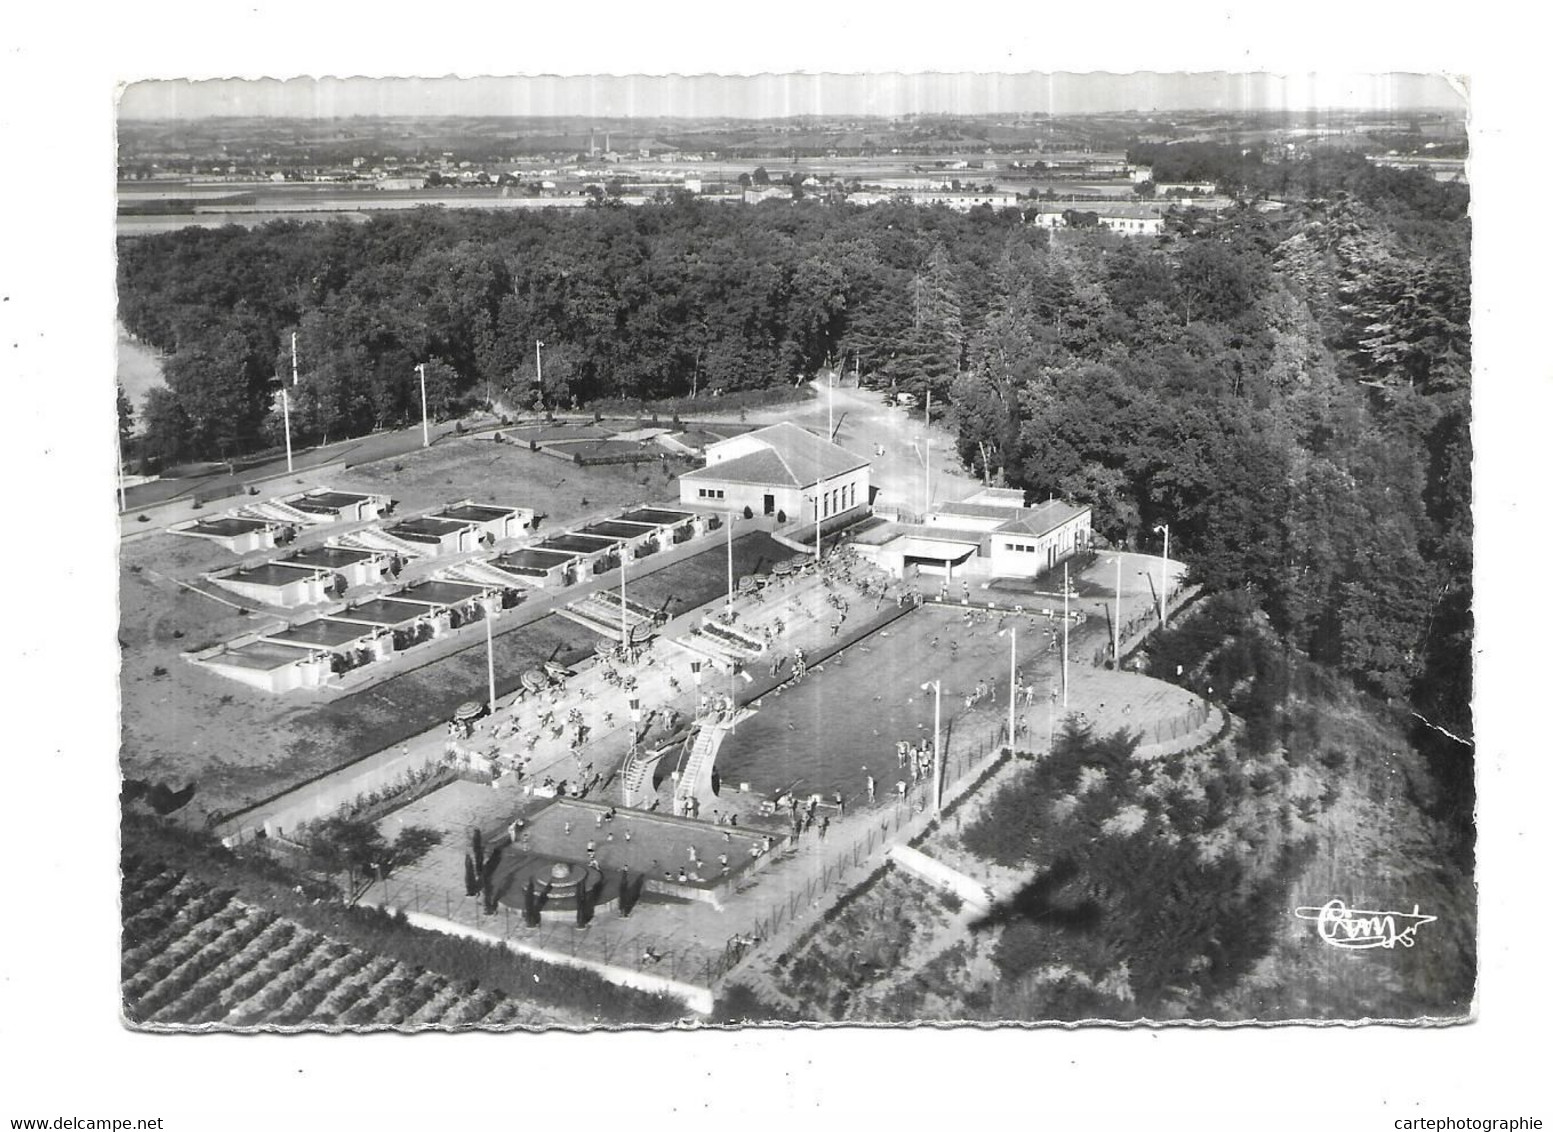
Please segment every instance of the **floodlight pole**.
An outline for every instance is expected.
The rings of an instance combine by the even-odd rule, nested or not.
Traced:
[[[934,719],[934,762],[935,766],[934,789],[934,813],[938,813],[941,807],[943,762],[941,736],[941,679],[935,679],[933,683],[935,694]]]
[[[1119,671],[1121,662],[1120,647],[1120,623],[1122,580],[1122,556],[1119,549],[1116,556],[1116,581],[1115,614],[1113,618],[1113,668]]]
[[[725,610],[731,614],[734,597],[733,544],[733,530],[734,512],[729,510],[727,520],[727,555],[728,595]]]
[[[1160,629],[1165,628],[1168,609],[1167,594],[1168,578],[1169,544],[1170,533],[1168,524],[1162,524],[1158,529],[1162,530],[1164,538],[1161,566],[1160,607]]]
[[[292,444],[289,420],[289,396],[283,384],[282,389],[283,412],[285,424],[287,463],[288,474],[293,471],[293,463]],[[293,386],[297,386],[299,379],[297,348],[297,336],[294,331],[291,335],[291,359]]]
[[[1008,725],[1009,747],[1011,753],[1015,747],[1015,712],[1017,687],[1016,674],[1017,639],[1017,624],[1011,626],[1010,669],[1010,685],[1008,715]]]
[[[117,470],[118,474],[117,478],[118,492],[121,513],[127,510],[124,483],[124,461],[122,449],[122,424],[116,420],[115,425],[116,450],[118,465]]]
[[[924,518],[931,510],[931,388],[926,392],[925,415],[925,428],[924,432],[925,442],[924,454],[925,472],[925,497]]]
[[[827,440],[833,443],[835,434],[834,421],[834,372],[831,372],[828,379],[828,425]]]
[[[622,647],[626,649],[629,656],[630,636],[627,625],[626,600],[626,581],[627,559],[626,546],[622,543],[619,550],[620,558],[620,593],[621,617]]]
[[[818,566],[821,559],[822,546],[819,484],[817,483],[814,499],[816,535],[815,561]]]
[[[539,393],[541,406],[543,406],[543,393],[542,372],[541,349],[543,345],[542,341],[536,339],[535,344],[536,366],[536,385],[539,389]]]
[[[420,391],[423,413],[423,447],[429,447],[430,443],[429,432],[429,420],[425,379],[425,364],[420,364],[416,367],[419,375]]]
[[[492,622],[496,614],[487,609],[485,619],[488,671],[488,683],[489,711],[494,716],[497,706],[497,700],[494,670],[494,658]]]
[[[1062,674],[1061,681],[1063,705],[1066,710],[1068,703],[1068,657],[1069,635],[1069,593],[1068,564],[1064,562],[1064,589],[1063,593],[1064,601],[1063,625],[1062,664]]]
[[[285,430],[287,469],[288,473],[293,472],[293,456],[289,415],[289,395],[283,385],[281,392],[282,396],[283,414]]]

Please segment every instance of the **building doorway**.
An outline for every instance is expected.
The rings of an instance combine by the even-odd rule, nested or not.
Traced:
[[[774,514],[775,510],[775,502],[774,495],[769,493],[763,495],[763,514],[767,516]]]

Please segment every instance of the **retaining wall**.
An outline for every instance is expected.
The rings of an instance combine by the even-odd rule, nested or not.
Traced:
[[[555,952],[481,931],[447,919],[420,912],[387,908],[391,911],[402,910],[412,925],[443,933],[501,945],[515,952],[549,963],[592,971],[611,983],[650,993],[664,993],[684,1001],[689,1008],[702,1015],[710,1015],[713,1010],[713,997],[711,989],[675,980],[659,975]]]

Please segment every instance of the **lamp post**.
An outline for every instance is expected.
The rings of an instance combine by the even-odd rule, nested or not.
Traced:
[[[821,562],[822,548],[820,501],[819,484],[816,485],[816,493],[813,499],[815,514],[815,535],[816,539],[815,554],[816,566]]]
[[[702,684],[702,672],[703,660],[692,660],[691,665],[696,698],[695,703],[695,717],[698,721],[701,716],[702,699],[700,691]]]
[[[1164,628],[1166,623],[1169,550],[1170,533],[1168,524],[1160,524],[1155,527],[1155,532],[1163,532],[1163,553],[1161,561],[1161,577],[1159,601],[1160,629]]]
[[[828,377],[828,424],[827,441],[834,443],[835,430],[834,425],[834,396],[835,374],[832,370]]]
[[[287,465],[288,473],[293,472],[292,444],[289,420],[289,395],[284,385],[282,385],[282,398],[286,440]],[[298,385],[299,380],[299,372],[297,350],[297,334],[293,331],[291,339],[292,386]]]
[[[425,379],[425,364],[417,364],[417,369],[419,376],[420,394],[423,412],[423,447],[429,447],[430,442],[429,435],[429,419],[427,405],[427,399]]]
[[[637,733],[640,716],[640,701],[632,696],[629,700],[629,714],[631,722],[631,729],[627,760],[625,764],[626,772],[624,783],[625,801],[627,806],[634,806],[634,795],[629,772],[633,769],[638,752],[638,742]]]
[[[127,510],[125,497],[124,476],[124,461],[122,444],[123,434],[122,422],[116,421],[115,426],[118,492],[120,511],[122,513]],[[288,471],[290,470],[289,457],[289,431],[288,434]]]
[[[488,672],[488,703],[490,713],[494,716],[497,706],[497,698],[494,671],[494,655],[492,622],[496,615],[493,611],[487,610],[484,618],[486,633]]]
[[[1113,619],[1113,669],[1119,671],[1121,662],[1120,651],[1120,623],[1122,580],[1122,552],[1118,550],[1116,556],[1116,579],[1115,612]]]
[[[620,593],[622,648],[628,658],[630,655],[630,636],[627,624],[626,587],[627,555],[625,545],[621,544],[618,551],[620,562]]]
[[[1015,732],[1015,718],[1016,698],[1018,687],[1016,678],[1017,664],[1017,624],[1010,625],[1010,684],[1007,727],[1010,753],[1014,750]]]
[[[1063,596],[1064,600],[1063,621],[1061,685],[1062,693],[1062,700],[1065,711],[1068,705],[1068,686],[1069,614],[1069,577],[1068,564],[1064,562],[1064,585]]]
[[[936,679],[921,684],[921,690],[925,691],[930,688],[935,692],[934,711],[934,766],[933,807],[935,814],[939,811],[941,800],[942,778],[942,754],[940,728],[941,718],[941,679]]]
[[[535,343],[536,367],[536,375],[535,386],[538,391],[539,407],[543,408],[543,394],[541,348],[545,344],[536,338]]]
[[[733,547],[733,533],[734,511],[729,510],[726,523],[727,531],[727,558],[728,594],[725,609],[731,615],[734,596]]]
[[[925,437],[924,457],[925,471],[925,494],[924,519],[931,510],[931,389],[926,390],[924,438]]]

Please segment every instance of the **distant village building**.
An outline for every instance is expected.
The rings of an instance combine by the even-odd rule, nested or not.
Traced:
[[[794,520],[812,522],[817,516],[826,527],[844,525],[843,519],[861,518],[870,503],[871,462],[794,424],[783,422],[707,446],[705,467],[680,475],[680,501],[701,510],[741,511],[747,507],[756,515],[785,515]]]
[[[785,185],[771,185],[764,187],[752,187],[743,189],[743,199],[746,204],[757,204],[770,199],[792,200],[792,190]]]
[[[1038,205],[1034,223],[1049,229],[1076,227],[1101,227],[1125,236],[1156,235],[1163,231],[1163,209],[1159,205],[1100,201],[1077,202],[1043,202]]]

